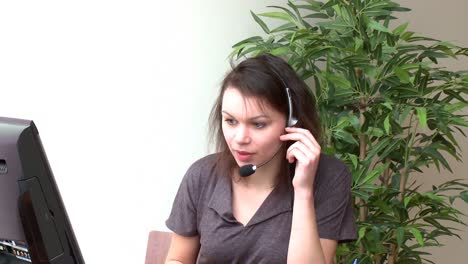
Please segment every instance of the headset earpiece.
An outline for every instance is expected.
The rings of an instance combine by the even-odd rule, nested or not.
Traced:
[[[289,127],[291,127],[297,124],[298,121],[296,117],[294,117],[293,112],[293,108],[292,99],[291,95],[290,88],[287,87],[285,88],[286,90],[288,102],[288,111],[289,109],[287,125]]]

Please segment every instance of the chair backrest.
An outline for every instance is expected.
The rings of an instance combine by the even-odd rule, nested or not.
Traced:
[[[149,235],[146,255],[146,259],[145,264],[164,264],[171,242],[172,234],[171,232],[151,231]]]

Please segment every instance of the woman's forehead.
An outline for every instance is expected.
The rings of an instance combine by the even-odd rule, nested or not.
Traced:
[[[230,112],[230,111],[235,112],[245,112],[250,115],[251,114],[265,114],[271,112],[276,112],[276,110],[263,98],[252,96],[247,96],[242,94],[238,89],[234,88],[228,87],[225,91],[223,95],[222,106],[222,110]]]

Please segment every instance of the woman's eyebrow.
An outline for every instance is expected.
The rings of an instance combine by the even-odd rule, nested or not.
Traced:
[[[266,118],[269,119],[270,117],[268,115],[264,114],[260,114],[260,115],[249,118],[249,120],[254,120],[262,118]],[[233,115],[224,110],[222,110],[222,112],[230,116],[230,117],[234,117]]]
[[[269,119],[270,117],[269,116],[265,114],[261,114],[261,115],[250,118],[250,120],[253,120],[258,119],[265,118]]]
[[[222,113],[224,113],[232,117],[233,117],[231,114],[224,110],[222,110]]]

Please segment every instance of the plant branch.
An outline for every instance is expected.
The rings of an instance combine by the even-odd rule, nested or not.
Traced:
[[[359,157],[361,162],[365,160],[366,156],[366,151],[367,145],[366,138],[364,134],[360,134],[359,136],[360,152]],[[367,218],[367,207],[364,200],[360,198],[358,198],[358,202],[360,206],[359,209],[359,218],[361,222],[365,222]],[[359,117],[360,127],[363,127],[365,120],[364,112],[365,112],[367,107],[366,103],[362,98],[359,109],[359,112],[360,110]],[[361,254],[365,253],[364,252],[364,246],[361,242],[360,249]]]

